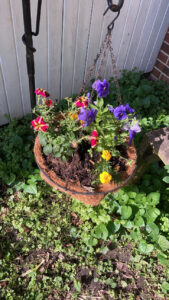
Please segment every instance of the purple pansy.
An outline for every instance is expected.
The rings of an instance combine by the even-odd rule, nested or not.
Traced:
[[[109,111],[112,113],[114,112],[114,108],[110,106],[108,106]]]
[[[90,125],[92,121],[93,122],[95,120],[97,112],[97,110],[95,109],[88,110],[84,108],[81,108],[80,112],[78,116],[78,119],[84,122],[84,126],[86,127]]]
[[[108,106],[109,111],[113,113],[114,117],[118,119],[118,120],[122,120],[127,118],[127,113],[134,113],[135,110],[130,107],[128,103],[125,105],[119,105],[118,107],[114,108],[110,106]]]
[[[130,113],[134,113],[136,111],[130,107],[128,103],[125,105],[126,110]]]
[[[129,132],[129,145],[130,145],[132,141],[136,134],[137,133],[141,132],[141,128],[140,127],[138,121],[134,120],[131,125]]]
[[[125,105],[121,105],[117,107],[116,107],[113,112],[115,118],[119,119],[117,120],[122,120],[127,118],[127,114]]]
[[[102,83],[100,80],[96,80],[93,84],[92,87],[95,91],[96,90],[97,93],[99,98],[102,98],[107,96],[109,92],[109,84],[105,78]]]

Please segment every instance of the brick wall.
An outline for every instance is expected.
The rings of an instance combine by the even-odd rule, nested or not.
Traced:
[[[155,65],[151,74],[151,78],[155,80],[157,79],[161,79],[169,83],[169,27],[167,32],[163,43],[156,61]]]

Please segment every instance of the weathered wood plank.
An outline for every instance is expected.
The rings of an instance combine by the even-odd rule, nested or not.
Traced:
[[[151,131],[146,134],[146,137],[148,141],[148,145],[149,144],[152,146],[154,154],[158,156],[163,162],[166,166],[167,165],[169,164],[169,127],[165,127],[160,129]]]

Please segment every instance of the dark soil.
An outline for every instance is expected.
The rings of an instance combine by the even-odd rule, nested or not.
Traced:
[[[75,183],[75,182],[79,182],[83,186],[92,186],[92,181],[96,178],[97,174],[93,174],[94,167],[95,163],[100,160],[100,154],[93,149],[92,159],[87,151],[90,149],[90,144],[86,142],[82,142],[78,147],[71,158],[70,156],[64,164],[60,158],[54,158],[53,154],[49,154],[48,156],[44,156],[49,169],[52,169],[56,174],[58,176],[63,180],[67,182],[70,180]],[[118,157],[112,157],[110,161],[112,168],[116,170],[120,175],[120,172],[126,170],[126,160],[128,157],[127,152],[127,148],[123,145],[116,148],[125,159]]]

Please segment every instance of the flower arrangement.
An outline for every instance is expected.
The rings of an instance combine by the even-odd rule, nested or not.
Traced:
[[[89,176],[91,180],[91,186],[95,187],[100,183],[104,185],[108,184],[119,177],[119,172],[121,168],[121,163],[125,168],[125,164],[130,164],[130,160],[125,156],[126,150],[131,144],[134,137],[141,129],[138,121],[135,115],[135,111],[130,107],[128,103],[124,105],[120,104],[117,108],[109,105],[105,106],[103,98],[107,96],[109,92],[109,83],[105,78],[103,81],[97,80],[92,84],[93,91],[78,97],[74,100],[71,98],[66,98],[67,104],[67,109],[63,111],[58,111],[58,104],[49,99],[49,95],[44,89],[36,89],[35,92],[37,96],[37,106],[33,109],[33,113],[37,116],[31,123],[33,128],[38,134],[43,151],[44,156],[50,158],[50,162],[59,162],[63,169],[68,168],[71,164],[72,168],[78,159],[76,155],[78,152],[82,161],[88,159],[85,176]],[[62,177],[60,168],[58,174]],[[81,173],[77,179],[80,181]]]

